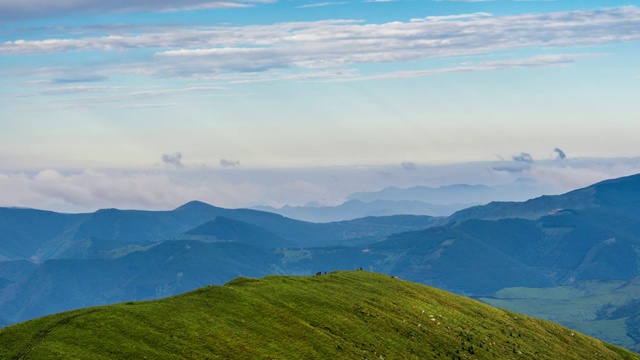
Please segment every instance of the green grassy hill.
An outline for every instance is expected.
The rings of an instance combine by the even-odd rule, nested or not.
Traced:
[[[640,300],[638,296],[640,292],[640,277],[632,280],[588,281],[568,286],[561,286],[549,288],[527,288],[519,287],[502,289],[491,297],[479,299],[488,304],[550,320],[619,345],[640,352]]]
[[[552,323],[497,309],[473,300],[421,285],[362,270],[307,277],[272,276],[261,279],[236,279],[223,286],[210,286],[182,295],[161,300],[119,304],[67,312],[33,320],[0,330],[0,359],[37,359],[60,358],[89,359],[184,359],[212,358],[283,359],[301,358],[310,359],[566,359],[640,359],[640,355],[613,346]]]

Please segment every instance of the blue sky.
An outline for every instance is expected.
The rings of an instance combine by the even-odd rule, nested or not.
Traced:
[[[596,180],[636,172],[635,160],[640,154],[640,104],[640,1],[506,1],[405,1],[191,0],[182,2],[138,0],[104,2],[92,0],[0,0],[0,183],[6,190],[1,205],[80,210],[109,206],[168,208],[192,197],[225,206],[300,204],[318,198],[335,204],[349,192],[393,185],[439,185],[452,182],[507,182],[522,177],[533,177],[533,170],[474,179],[475,169],[466,178],[444,170],[450,164],[509,162],[524,152],[555,171],[535,173],[537,180],[555,183],[558,192]],[[365,169],[340,191],[333,191],[331,182],[319,180],[317,168],[346,174],[355,169]],[[96,174],[121,181],[129,187],[91,189]],[[557,147],[570,159],[607,158],[610,165],[597,160],[592,167],[558,161]],[[371,180],[370,173],[397,171],[386,183]],[[403,163],[416,164],[425,174],[407,176]],[[144,187],[157,189],[156,194],[139,195]],[[276,196],[275,187],[294,195]],[[185,195],[160,196],[180,189]],[[200,182],[183,180],[186,172]],[[140,179],[154,179],[154,187]]]

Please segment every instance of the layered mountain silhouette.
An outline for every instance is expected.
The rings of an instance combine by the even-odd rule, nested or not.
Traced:
[[[276,208],[265,206],[256,207],[255,209],[276,213],[291,218],[305,221],[318,222],[328,222],[354,219],[371,216],[412,215],[448,216],[455,212],[478,204],[478,203],[431,204],[415,200],[375,200],[368,202],[355,199],[343,203],[337,206],[285,206],[280,208]]]
[[[496,202],[459,211],[448,218],[404,215],[366,218],[323,224],[304,222],[257,210],[219,208],[199,202],[191,202],[172,211],[103,210],[90,214],[64,214],[24,209],[0,209],[0,253],[5,261],[0,262],[0,319],[8,324],[55,312],[81,307],[173,295],[211,284],[221,284],[239,275],[256,277],[272,274],[300,275],[342,269],[362,268],[394,275],[461,294],[487,299],[500,298],[500,291],[514,288],[547,289],[580,287],[589,282],[631,282],[640,277],[640,174],[603,182],[562,195],[542,197],[523,202]],[[613,331],[593,330],[593,335],[626,334],[610,341],[632,348],[640,343],[640,334],[633,324],[638,315],[633,310],[639,295],[618,303],[601,303],[584,322],[600,320],[619,326]],[[536,316],[551,318],[553,314],[537,311]],[[513,303],[513,298],[505,298],[505,307]],[[604,285],[593,291],[603,293]],[[535,301],[525,296],[520,300]]]

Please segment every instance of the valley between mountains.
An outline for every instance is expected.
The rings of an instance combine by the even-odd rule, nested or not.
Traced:
[[[148,211],[108,209],[86,214],[66,214],[29,209],[0,208],[0,323],[5,326],[63,311],[114,303],[154,299],[180,294],[211,285],[221,285],[241,276],[255,278],[270,275],[306,275],[343,269],[360,269],[378,272],[475,298],[492,305],[556,322],[631,350],[640,351],[640,174],[603,182],[562,195],[541,197],[523,202],[494,202],[461,210],[448,217],[416,215],[393,215],[324,223],[306,222],[263,211],[244,209],[225,209],[194,201],[170,211]]]

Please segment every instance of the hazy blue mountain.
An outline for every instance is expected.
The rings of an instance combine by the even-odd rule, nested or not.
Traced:
[[[96,237],[89,237],[89,238],[76,241],[67,245],[63,251],[57,253],[55,258],[60,259],[82,259],[105,258],[115,258],[120,257],[128,253],[142,250],[149,246],[157,243],[157,241],[137,242],[125,242],[101,239]]]
[[[87,214],[63,214],[27,209],[0,208],[0,260],[28,259],[39,262],[54,258],[96,257],[100,253],[121,248],[130,248],[164,240],[180,238],[183,234],[217,217],[243,222],[263,229],[286,241],[282,243],[304,246],[335,245],[346,241],[352,244],[386,236],[397,232],[427,228],[436,220],[429,216],[413,217],[411,222],[402,221],[396,224],[382,217],[370,218],[363,222],[341,222],[325,224],[317,224],[290,219],[273,213],[247,209],[224,209],[195,201],[186,204],[172,211],[147,211],[106,209]],[[225,226],[232,226],[229,221]]]
[[[67,226],[51,226],[57,231],[46,231],[46,240],[37,240],[35,233],[13,226],[21,221],[3,221],[6,227],[30,240],[28,249],[40,249],[48,245],[60,259],[50,259],[39,265],[0,261],[0,319],[8,323],[63,310],[112,302],[153,298],[180,293],[211,283],[221,284],[240,274],[259,276],[270,274],[308,274],[333,270],[363,268],[395,275],[466,295],[495,297],[501,290],[520,287],[535,289],[578,286],[592,281],[609,282],[629,281],[640,276],[640,175],[600,183],[562,195],[546,196],[520,203],[494,203],[461,211],[447,218],[405,215],[364,218],[348,221],[319,224],[289,219],[280,215],[253,210],[218,208],[195,201],[173,211],[151,212],[107,210],[90,214],[61,217]],[[622,324],[631,335],[626,336],[626,347],[634,338],[638,295],[599,311],[598,319]],[[590,333],[607,339],[607,334],[593,328]],[[48,220],[59,219],[53,214],[46,214]],[[14,249],[18,242],[9,242]],[[536,299],[519,298],[524,302]]]
[[[37,268],[37,265],[30,261],[26,260],[17,260],[13,261],[0,261],[0,278],[5,279],[12,282],[18,282]]]
[[[279,208],[264,206],[255,207],[254,209],[276,213],[294,219],[312,222],[330,222],[356,219],[371,216],[412,215],[448,216],[459,210],[479,204],[475,203],[463,204],[452,204],[436,205],[414,200],[377,200],[370,202],[365,202],[358,200],[350,200],[338,206],[286,206]]]
[[[394,233],[427,228],[440,220],[429,216],[404,216],[370,217],[348,221],[344,221],[321,224],[296,220],[268,212],[248,209],[228,209],[214,208],[212,216],[220,216],[230,219],[237,220],[260,227],[286,240],[290,241],[297,246],[314,246],[337,245],[344,243],[352,244],[386,236]],[[197,207],[203,207],[203,203],[198,203]]]
[[[15,282],[10,281],[6,279],[0,278],[0,290],[1,290],[10,285],[14,283]]]
[[[0,317],[11,323],[17,322],[44,315],[77,308],[124,301],[157,298],[180,293],[211,284],[221,284],[241,274],[248,276],[263,276],[271,273],[271,264],[277,263],[281,256],[265,249],[232,242],[220,243],[183,240],[163,242],[115,259],[71,259],[49,260],[40,265],[38,269],[21,282],[10,285],[0,292]]]
[[[22,253],[15,253],[14,257],[23,256],[22,260],[0,261],[0,320],[11,323],[62,310],[126,300],[155,298],[187,291],[211,283],[223,283],[243,272],[259,277],[274,272],[295,272],[307,274],[317,268],[326,269],[360,265],[350,255],[328,264],[309,263],[297,268],[288,268],[291,251],[305,246],[351,245],[378,240],[392,233],[427,228],[436,220],[432,217],[407,215],[384,217],[375,217],[325,224],[308,223],[265,212],[242,209],[224,209],[198,202],[191,202],[172,211],[144,211],[107,209],[88,214],[68,215],[20,209],[3,209],[6,228],[18,233],[30,235],[19,239],[32,240]],[[43,238],[38,238],[39,233],[29,227],[35,227],[40,218],[52,223],[47,231],[41,230]],[[9,251],[21,243],[14,237],[9,237],[8,245]],[[40,216],[34,220],[29,218],[28,213]],[[43,263],[39,265],[29,260],[36,258]],[[275,250],[288,247],[293,250]],[[351,250],[351,255],[360,250]]]
[[[86,217],[86,215],[80,215],[62,214],[53,212],[30,209],[14,208],[0,208],[0,261],[8,260],[29,259],[36,254],[38,248],[48,241],[51,241],[60,236],[69,229],[76,223]]]
[[[254,225],[240,221],[217,216],[216,218],[186,232],[184,238],[195,239],[203,241],[230,242],[239,242],[260,247],[275,248],[291,246],[292,242],[286,240],[266,230]]]
[[[472,294],[486,294],[503,288],[516,286],[541,287],[568,284],[578,281],[628,279],[640,276],[640,221],[600,209],[567,210],[535,220],[520,219],[482,220],[470,220],[420,231],[391,235],[386,240],[370,245],[371,251],[386,254],[389,266],[385,271],[397,273],[408,278],[454,291]]]
[[[461,204],[480,203],[484,204],[494,201],[522,201],[543,195],[551,190],[537,184],[531,180],[521,179],[509,184],[492,186],[460,184],[448,185],[435,188],[424,186],[417,186],[409,188],[403,188],[391,187],[375,192],[363,192],[351,194],[346,198],[349,200],[359,200],[365,202],[372,202],[377,200],[396,201],[408,200],[411,201],[419,201],[431,204]]]
[[[451,216],[450,220],[459,221],[467,219],[495,219],[511,217],[529,218],[533,219],[565,209],[605,208],[619,211],[627,216],[640,217],[640,174],[626,177],[604,181],[585,188],[579,189],[565,194],[552,196],[544,196],[519,203],[515,202],[493,202],[487,205],[473,207],[459,211]]]

